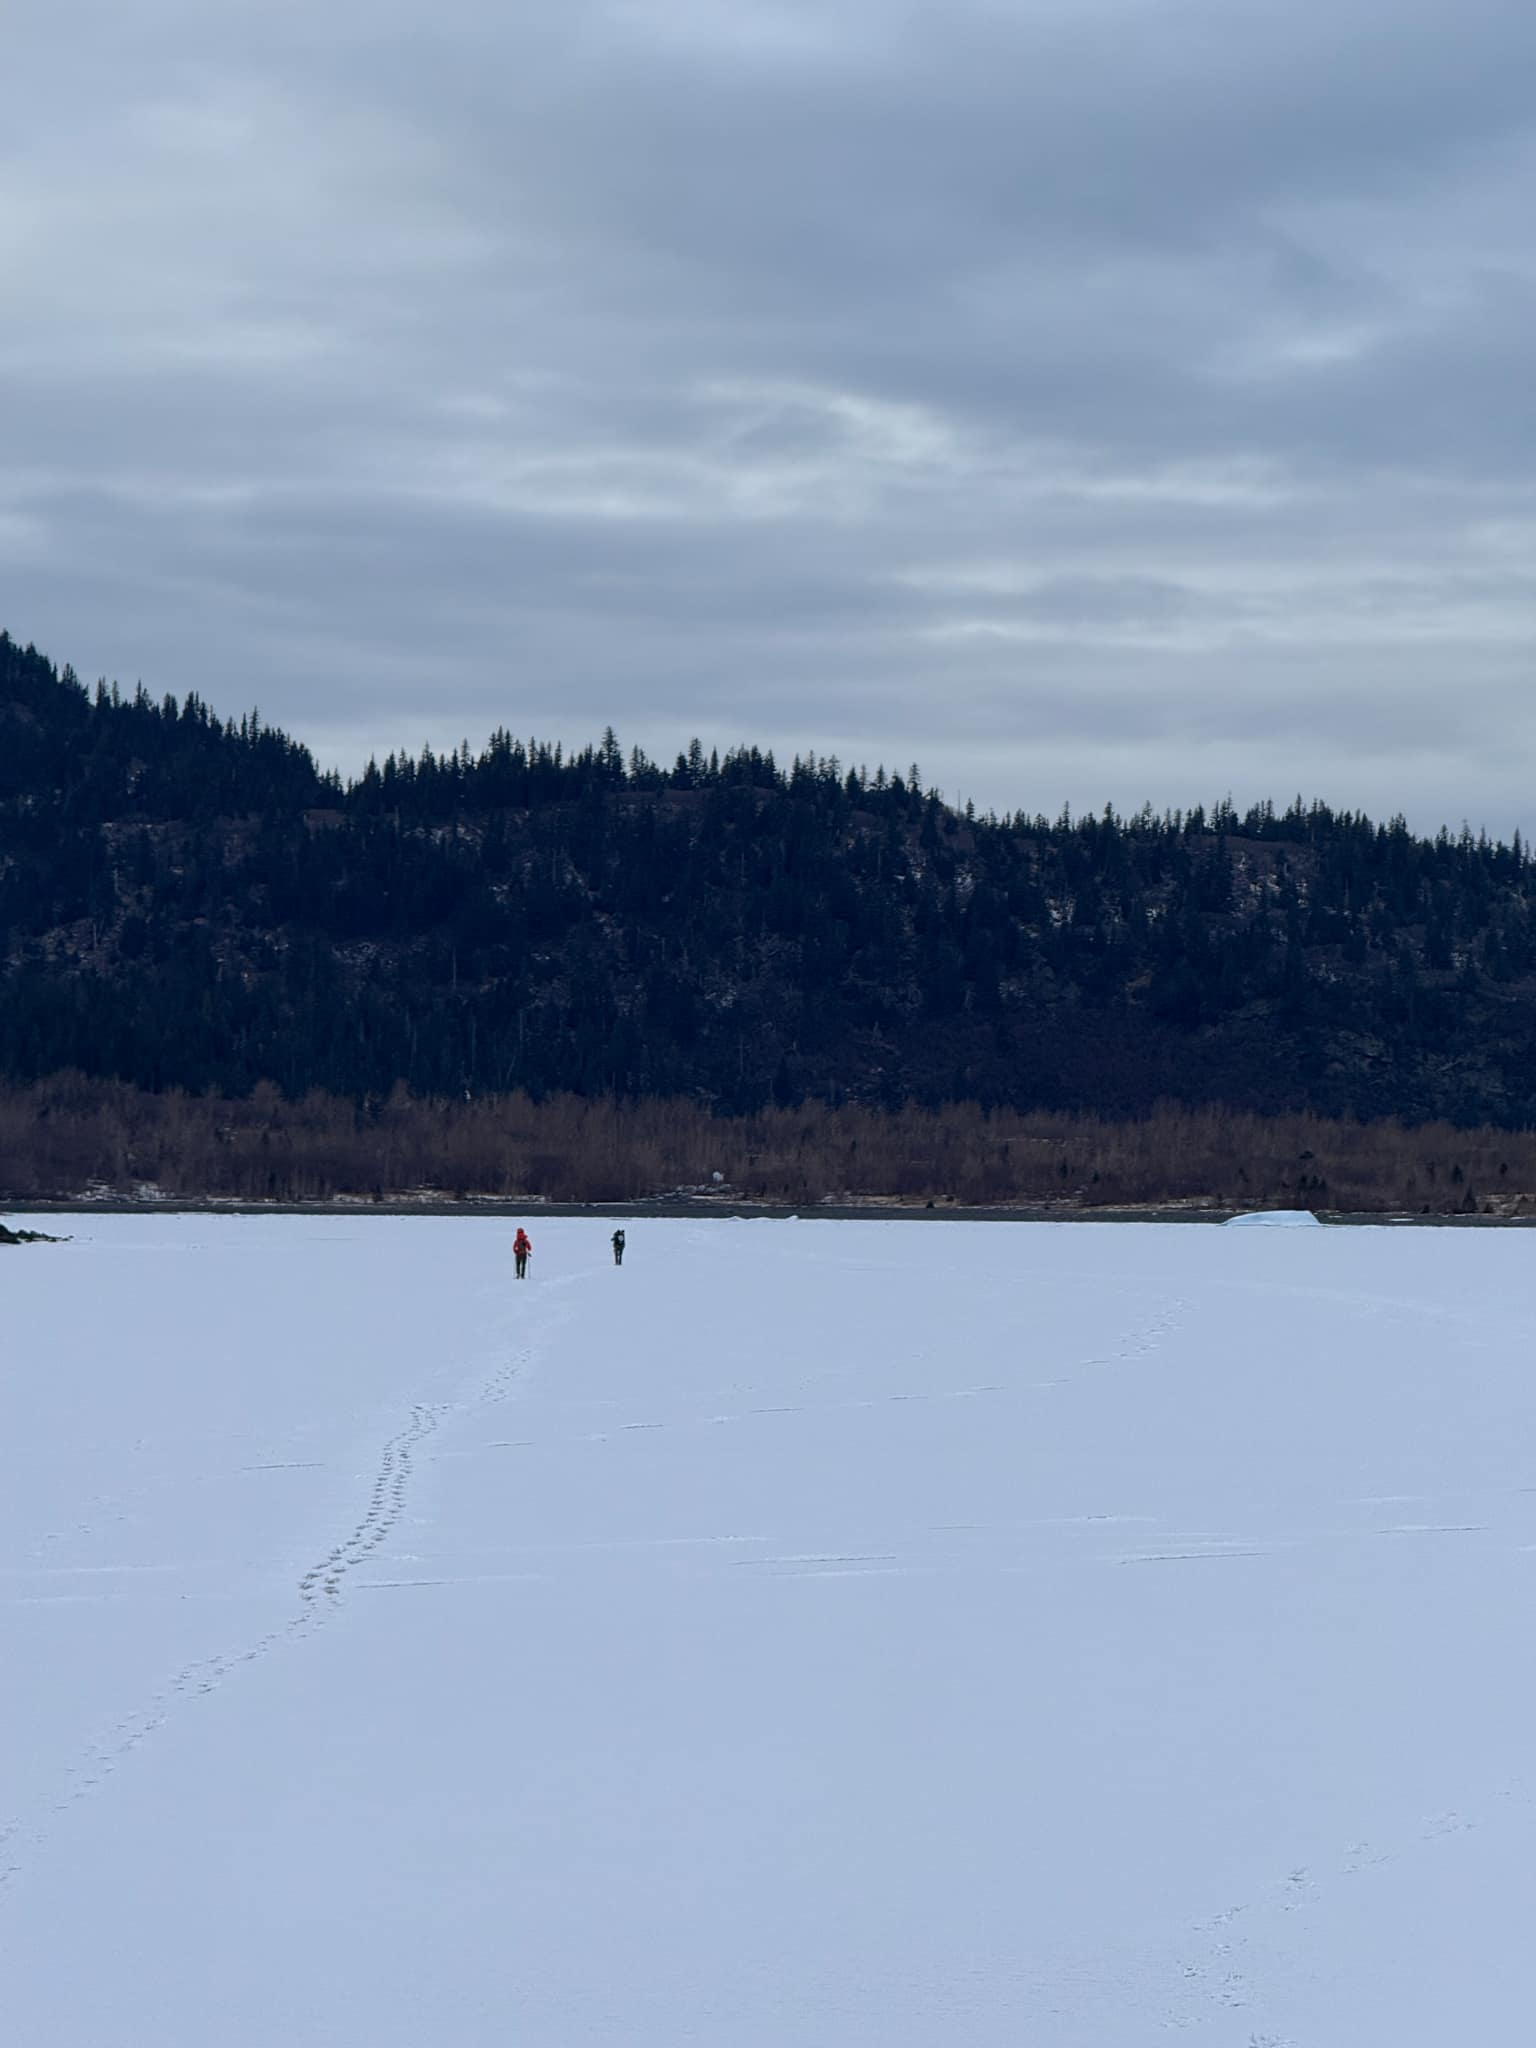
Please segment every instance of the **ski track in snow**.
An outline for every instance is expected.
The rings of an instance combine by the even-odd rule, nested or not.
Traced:
[[[67,1814],[99,1789],[181,1711],[215,1694],[241,1668],[306,1638],[338,1611],[355,1575],[394,1533],[405,1512],[418,1453],[450,1416],[506,1403],[538,1350],[566,1316],[544,1312],[538,1335],[495,1369],[467,1401],[416,1401],[405,1424],[383,1442],[362,1513],[350,1529],[296,1579],[297,1611],[244,1646],[190,1661],[170,1676],[142,1707],[116,1721],[70,1768],[42,1814],[8,1820],[0,1830],[0,1902],[51,1834],[50,1821]],[[839,1402],[764,1404],[732,1413],[621,1424],[620,1435],[689,1426],[702,1427],[834,1410],[857,1411],[885,1406],[970,1400],[1006,1392],[1001,1383],[932,1392],[912,1390]],[[800,1554],[736,1560],[738,1565],[772,1577],[812,1579],[941,1570],[932,1560],[905,1564],[893,1553]],[[1137,1324],[1106,1352],[1083,1358],[1058,1377],[1025,1383],[1024,1392],[1053,1388],[1082,1373],[1134,1364],[1153,1355],[1180,1324],[1190,1304],[1182,1300],[1166,1304]],[[132,1510],[164,1478],[93,1496],[90,1513],[72,1529],[76,1537],[91,1538],[126,1523]],[[415,1578],[358,1582],[369,1591],[468,1583],[461,1573],[450,1579]],[[274,1460],[234,1468],[243,1472],[324,1468],[324,1461]],[[583,1276],[570,1272],[542,1288],[540,1308]],[[574,1435],[572,1443],[609,1443],[613,1431]],[[40,1563],[63,1532],[55,1532],[33,1547]],[[534,1440],[514,1440],[505,1448],[532,1447]],[[754,1540],[726,1537],[708,1540],[729,1543]],[[496,1580],[526,1576],[497,1573]]]
[[[67,1770],[57,1793],[29,1816],[13,1817],[0,1826],[0,1906],[31,1857],[47,1846],[53,1818],[65,1815],[96,1791],[184,1709],[211,1696],[241,1668],[308,1637],[339,1611],[353,1574],[389,1539],[405,1514],[414,1473],[416,1452],[449,1418],[508,1401],[565,1315],[557,1310],[543,1315],[538,1329],[465,1400],[413,1403],[408,1422],[383,1442],[363,1511],[350,1530],[296,1580],[296,1612],[242,1647],[191,1660],[167,1679],[143,1706],[118,1720]],[[129,1505],[148,1489],[141,1487],[123,1495],[97,1495],[93,1504],[108,1510],[75,1526],[83,1537],[126,1521]],[[240,1468],[245,1470],[324,1469],[324,1461],[307,1462]],[[554,1298],[578,1276],[568,1275],[551,1283],[544,1296]]]
[[[661,1430],[702,1430],[794,1416],[816,1419],[827,1414],[865,1412],[892,1406],[939,1405],[999,1397],[1016,1397],[1061,1388],[1097,1371],[1135,1366],[1159,1352],[1184,1321],[1192,1305],[1186,1300],[1174,1300],[1145,1321],[1140,1321],[1108,1350],[1078,1359],[1050,1377],[997,1381],[936,1391],[916,1389],[843,1399],[808,1399],[793,1403],[776,1402],[718,1411],[693,1411],[684,1415],[617,1422],[608,1429],[576,1431],[556,1436],[496,1440],[441,1455],[453,1457],[478,1457],[492,1451],[611,1443],[626,1435]],[[809,1394],[838,1374],[833,1367],[800,1382]],[[740,1398],[758,1389],[737,1387],[720,1390]]]
[[[1476,1810],[1437,1811],[1424,1815],[1412,1829],[1380,1842],[1348,1840],[1322,1866],[1298,1866],[1276,1877],[1263,1893],[1225,1906],[1189,1929],[1197,1941],[1172,1964],[1175,1987],[1162,2010],[1160,2024],[1165,2031],[1185,2031],[1205,2025],[1214,2010],[1241,2014],[1283,1989],[1282,1976],[1307,1976],[1307,1959],[1295,1953],[1301,1928],[1286,1925],[1294,1918],[1325,1917],[1348,1906],[1351,1889],[1375,1875],[1435,1853],[1437,1847],[1482,1826],[1497,1826],[1519,1812],[1528,1826],[1533,1793],[1526,1781],[1511,1781],[1497,1788],[1496,1805]],[[1244,2037],[1249,2048],[1301,2048],[1288,2037],[1256,2031]]]
[[[435,1432],[451,1405],[417,1403],[407,1425],[384,1444],[377,1471],[364,1513],[350,1532],[298,1580],[298,1594],[307,1611],[289,1625],[302,1629],[322,1612],[322,1602],[333,1606],[340,1601],[348,1578],[393,1532],[404,1512],[413,1469],[413,1455],[417,1447]]]

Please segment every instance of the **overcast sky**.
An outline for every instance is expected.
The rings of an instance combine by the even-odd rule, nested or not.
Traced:
[[[691,735],[922,769],[952,797],[1028,811],[1312,794],[1424,825],[1536,828],[1536,6],[1518,0],[448,0],[3,0],[6,113],[0,144],[0,623],[81,671],[264,711],[348,771],[389,748],[479,742],[494,725],[580,743],[607,725],[668,759]]]

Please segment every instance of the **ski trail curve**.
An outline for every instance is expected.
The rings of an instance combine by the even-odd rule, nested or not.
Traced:
[[[383,1444],[373,1485],[363,1512],[350,1532],[300,1578],[297,1589],[303,1612],[295,1619],[306,1625],[339,1602],[348,1575],[389,1537],[404,1513],[412,1476],[414,1451],[436,1430],[455,1404],[419,1403],[412,1408],[410,1421]]]

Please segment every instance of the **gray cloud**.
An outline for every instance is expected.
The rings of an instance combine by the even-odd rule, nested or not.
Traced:
[[[0,172],[0,621],[81,668],[262,709],[350,768],[378,749],[479,738],[494,723],[579,741],[607,724],[664,756],[698,733],[923,767],[952,794],[1011,809],[1317,793],[1416,821],[1536,827],[1524,764],[1536,598],[1536,405],[1530,396],[1536,15],[1507,1],[957,0],[942,8],[872,0],[572,0],[559,10],[472,0],[117,6],[10,0],[6,34],[13,90]]]

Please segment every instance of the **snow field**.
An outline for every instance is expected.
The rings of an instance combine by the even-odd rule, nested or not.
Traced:
[[[1518,1232],[634,1220],[618,1272],[601,1221],[534,1218],[531,1279],[512,1282],[509,1225],[476,1219],[254,1219],[83,1216],[72,1244],[0,1253],[0,2029],[26,2048],[445,2048],[815,2044],[817,2048],[1136,2048],[1168,2038],[1252,2048],[1414,2048],[1518,2036],[1527,2009],[1536,1500],[1533,1248]]]

